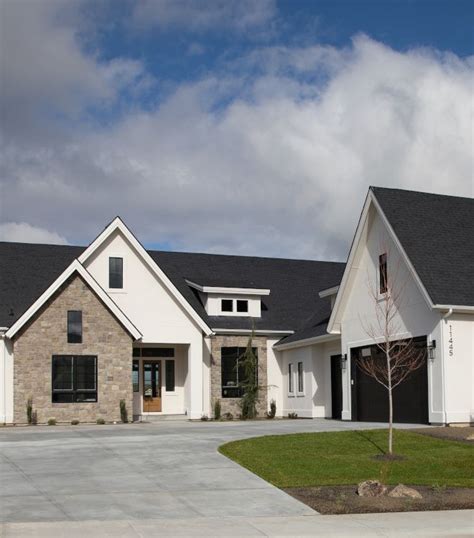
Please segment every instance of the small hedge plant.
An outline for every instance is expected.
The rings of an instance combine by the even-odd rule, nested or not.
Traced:
[[[128,423],[128,414],[125,400],[121,399],[123,400],[120,400],[120,411],[121,421],[124,423]]]
[[[55,418],[49,418],[47,422],[48,426],[55,426],[57,423]]]

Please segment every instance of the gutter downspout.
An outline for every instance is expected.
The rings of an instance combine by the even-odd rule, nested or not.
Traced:
[[[5,334],[3,331],[3,327],[1,332],[0,337],[3,341],[3,358],[2,356],[3,362],[3,417],[3,424],[5,425],[7,421],[6,420],[7,416],[6,407],[6,355],[6,341]]]
[[[442,362],[441,367],[442,365],[442,379],[443,377],[442,388],[443,412],[445,426],[448,422],[447,420],[446,401],[446,395],[445,397],[446,389],[446,377],[445,358],[444,349],[445,351],[444,338],[444,325],[445,324],[441,323],[441,329],[442,351],[441,356]],[[453,309],[449,307],[449,310],[441,317],[441,321],[446,323],[448,319],[453,313]]]

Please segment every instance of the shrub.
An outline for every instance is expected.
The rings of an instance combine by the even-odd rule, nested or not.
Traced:
[[[35,410],[33,408],[33,400],[30,396],[27,401],[27,406],[26,410],[27,414],[27,422],[29,425],[33,425],[37,424],[37,414]]]
[[[103,425],[105,424],[105,420],[104,419],[100,417],[100,418],[97,419],[96,423],[99,425]]]
[[[290,412],[289,414],[288,412],[288,418],[291,419],[296,419],[298,418],[298,414],[294,412]]]
[[[204,414],[201,417],[201,421],[207,421],[209,420],[208,415]]]
[[[221,417],[221,404],[219,399],[216,399],[214,405],[214,416],[215,420],[219,420]]]
[[[48,425],[51,426],[55,426],[57,423],[55,418],[49,418],[47,422]]]
[[[32,424],[33,408],[33,401],[31,397],[27,399],[26,414],[27,412],[27,422],[28,424]]]
[[[79,424],[79,420],[75,419],[74,418],[71,422],[71,425],[77,425]]]
[[[225,420],[233,420],[233,418],[234,418],[232,413],[228,412],[226,414],[225,412],[223,416],[222,414],[222,419]]]
[[[239,384],[242,391],[242,396],[240,400],[241,414],[241,419],[254,419],[257,415],[257,404],[259,400],[259,391],[261,387],[258,385],[257,376],[258,361],[253,349],[252,343],[253,339],[253,333],[249,338],[245,352],[239,359],[238,368],[243,370],[244,378]]]
[[[125,400],[121,399],[123,400],[120,400],[120,411],[121,421],[124,423],[128,423],[128,414]]]
[[[276,402],[273,398],[270,403],[270,410],[266,415],[268,419],[272,419],[275,417],[276,413]]]

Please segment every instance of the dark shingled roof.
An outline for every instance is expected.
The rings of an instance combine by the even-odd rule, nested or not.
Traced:
[[[337,285],[342,277],[344,267],[343,263],[204,254],[155,251],[149,251],[150,255],[196,311],[211,328],[238,329],[251,328],[254,321],[255,329],[276,330],[296,330],[305,324],[323,304],[329,306],[329,299],[319,299],[318,291]],[[39,297],[73,260],[83,252],[84,247],[14,243],[0,242],[0,326],[11,326],[35,300]],[[245,318],[222,316],[208,317],[196,293],[185,281],[189,280],[202,285],[263,288],[271,289],[270,295],[263,297],[262,318]]]
[[[465,306],[474,306],[474,199],[394,189],[370,187],[432,300],[434,304]]]
[[[394,189],[370,187],[432,300],[434,304],[440,304],[460,306],[474,306],[474,199]],[[325,335],[330,315],[328,302],[321,302],[309,322],[293,334],[282,339],[278,344],[285,344]]]

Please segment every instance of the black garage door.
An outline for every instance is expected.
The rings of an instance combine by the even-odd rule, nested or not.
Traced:
[[[388,422],[388,391],[374,379],[363,372],[357,365],[356,359],[362,353],[362,349],[367,349],[367,345],[365,348],[352,349],[351,358],[352,400],[352,420],[361,421]],[[427,364],[426,358],[424,364],[409,376],[397,387],[393,391],[394,422],[405,423],[428,423],[428,387]],[[426,337],[415,339],[419,345],[426,348]]]

